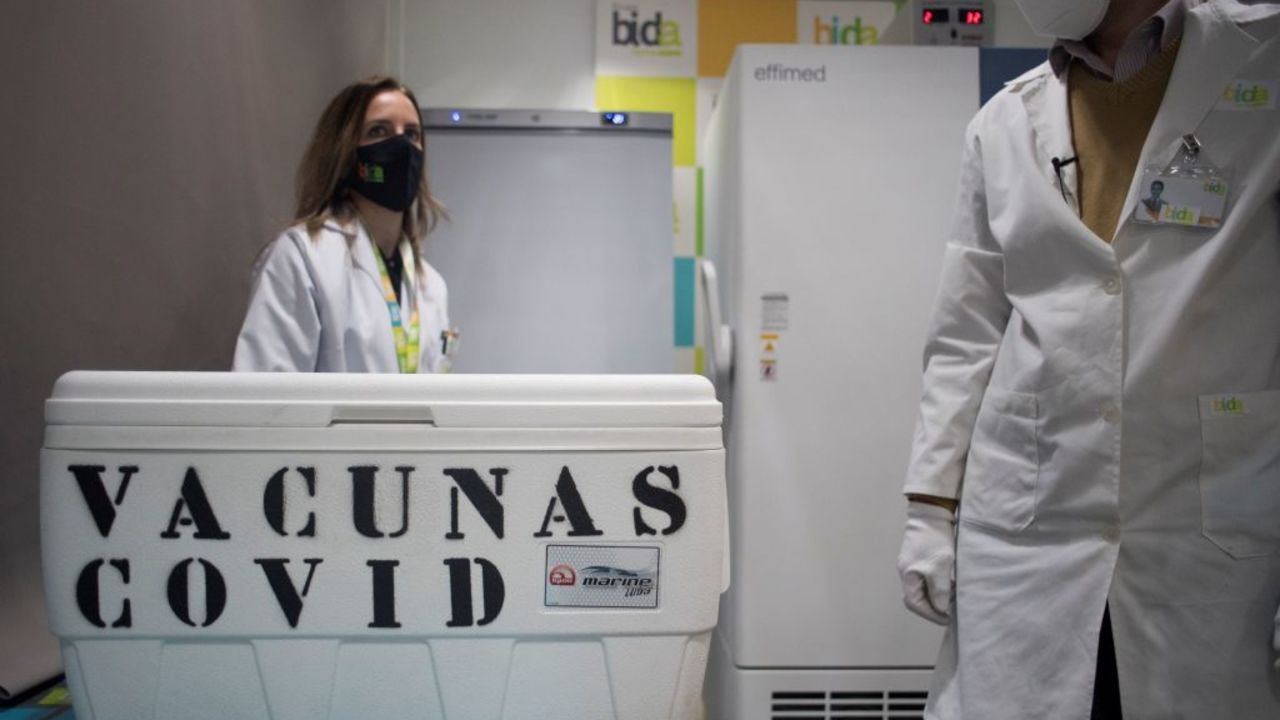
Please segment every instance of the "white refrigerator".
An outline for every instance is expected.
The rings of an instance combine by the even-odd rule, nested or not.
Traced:
[[[956,193],[965,126],[978,107],[979,59],[977,48],[762,46],[739,46],[704,138],[707,261],[703,263],[711,368],[722,401],[727,401],[727,442],[732,549],[732,585],[724,596],[706,692],[708,717],[716,720],[878,718],[919,718],[942,630],[908,613],[901,600],[895,560],[906,512],[902,489],[918,404],[924,340]]]
[[[427,257],[447,281],[450,319],[461,334],[454,373],[671,373],[674,359],[674,278],[672,254],[672,118],[671,114],[540,110],[424,109],[431,187],[450,215],[427,239]]]

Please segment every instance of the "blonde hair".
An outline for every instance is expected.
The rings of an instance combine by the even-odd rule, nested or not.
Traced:
[[[346,222],[356,215],[347,181],[353,171],[365,115],[370,102],[380,93],[391,90],[403,93],[412,103],[422,124],[421,110],[413,93],[395,78],[384,76],[374,76],[349,85],[338,93],[323,111],[300,164],[296,179],[297,199],[294,224],[304,223],[309,234],[314,236],[329,217]],[[423,239],[445,213],[442,205],[430,192],[425,166],[420,179],[415,202],[404,214],[403,231],[420,254]]]

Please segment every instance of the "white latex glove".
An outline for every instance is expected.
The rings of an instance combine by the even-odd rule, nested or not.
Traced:
[[[913,501],[908,503],[906,528],[898,560],[904,603],[910,611],[934,623],[946,626],[951,620],[950,610],[954,587],[955,549],[955,514],[948,509],[928,503]]]

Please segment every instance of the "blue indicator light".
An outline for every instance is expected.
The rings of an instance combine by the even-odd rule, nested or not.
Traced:
[[[616,126],[625,126],[628,122],[628,117],[627,113],[617,112],[608,112],[602,114],[602,121],[604,124]]]
[[[462,116],[460,112],[453,111],[450,116],[452,122],[456,123],[460,122]]]

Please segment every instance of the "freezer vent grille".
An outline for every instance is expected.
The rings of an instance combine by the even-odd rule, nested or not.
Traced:
[[[772,695],[771,720],[922,720],[927,697],[926,692],[894,691],[883,692],[873,691],[774,691]]]

